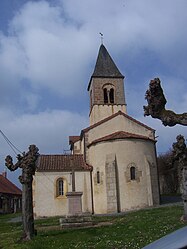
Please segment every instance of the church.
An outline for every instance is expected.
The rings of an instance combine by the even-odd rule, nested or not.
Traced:
[[[74,136],[69,136],[69,141],[71,152],[69,155],[40,155],[37,164],[37,169],[34,177],[33,186],[33,199],[34,213],[35,217],[80,214],[101,214],[122,212],[130,210],[143,208],[160,204],[159,202],[158,172],[157,171],[155,130],[148,126],[140,122],[127,114],[124,84],[124,77],[121,73],[104,45],[101,44],[94,69],[87,88],[90,99],[90,111],[89,113],[90,125],[82,130]]]

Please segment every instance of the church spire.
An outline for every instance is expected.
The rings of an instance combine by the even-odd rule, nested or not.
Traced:
[[[94,71],[91,77],[90,82],[88,86],[88,90],[89,92],[90,85],[92,78],[121,78],[123,79],[124,77],[120,72],[107,50],[103,44],[101,44],[98,55]]]
[[[98,55],[95,67],[88,86],[88,89],[90,97],[90,123],[91,125],[113,114],[118,111],[122,111],[122,112],[126,113],[126,105],[124,89],[124,77],[119,70],[103,44],[101,44]]]

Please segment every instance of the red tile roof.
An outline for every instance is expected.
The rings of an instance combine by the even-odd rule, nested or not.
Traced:
[[[10,181],[2,175],[0,175],[0,193],[8,194],[17,195],[22,195],[22,191],[15,185]]]
[[[117,111],[119,112],[115,113],[112,115],[92,125],[86,128],[81,131],[81,138],[83,134],[88,131],[108,121],[119,115],[121,115],[134,122],[145,128],[149,130],[153,131],[155,130],[150,127],[142,123],[126,114],[121,111]]]
[[[92,170],[92,166],[89,165],[84,161],[83,156],[82,154],[77,154],[75,155],[40,155],[39,158],[37,167],[37,171],[70,171],[73,169],[76,171],[90,171]]]
[[[134,134],[122,131],[118,131],[120,132],[116,132],[106,136],[102,137],[91,142],[88,146],[89,148],[92,144],[93,145],[99,142],[109,141],[119,139],[124,139],[128,138],[139,139],[149,140],[154,142],[156,141],[148,137],[141,135]]]

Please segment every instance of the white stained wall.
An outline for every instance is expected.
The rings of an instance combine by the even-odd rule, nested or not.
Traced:
[[[126,106],[124,105],[109,105],[105,104],[107,105],[95,105],[92,107],[92,111],[90,115],[90,125],[92,125],[110,116],[119,111],[126,113]]]
[[[56,197],[56,182],[59,177],[62,177],[66,183],[65,192],[72,191],[71,176],[70,172],[36,172],[33,183],[33,193],[34,213],[35,217],[53,216],[68,215],[68,201],[66,196]],[[81,171],[82,172],[75,172],[75,177],[76,179],[75,184],[77,192],[83,192],[82,199],[82,212],[92,212],[91,197],[90,173],[91,172],[85,171],[86,172]]]
[[[89,149],[89,157],[92,165],[94,165],[93,176],[93,183],[94,201],[95,213],[107,213],[107,203],[106,176],[105,171],[106,159],[108,155],[114,154],[116,158],[117,167],[118,171],[119,183],[120,211],[123,211],[131,209],[135,209],[153,205],[159,203],[158,183],[156,161],[155,157],[154,142],[138,139],[126,139],[124,140],[116,140],[112,142],[102,142],[92,146]],[[128,177],[130,174],[129,169],[130,171],[129,165],[133,162],[136,166],[137,173],[139,177],[139,180],[133,180],[129,181]],[[97,171],[100,171],[101,179],[101,183],[97,184],[95,180]]]

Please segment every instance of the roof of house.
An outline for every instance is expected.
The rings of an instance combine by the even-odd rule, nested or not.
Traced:
[[[100,142],[110,141],[120,139],[138,139],[149,140],[154,142],[156,141],[148,137],[141,135],[139,135],[135,134],[122,131],[118,131],[118,132],[113,133],[109,135],[102,137],[91,142],[88,146],[89,148],[92,144],[93,145]]]
[[[154,129],[152,129],[152,128],[148,126],[133,118],[126,114],[121,111],[119,111],[110,116],[90,126],[86,128],[81,131],[81,138],[83,134],[88,131],[108,121],[119,115],[121,115],[130,120],[143,127],[151,131],[154,131]]]
[[[84,161],[83,156],[82,154],[76,154],[74,155],[40,155],[39,158],[37,167],[37,171],[73,171],[71,170],[80,171],[90,171],[92,170],[92,166],[89,165]]]
[[[102,44],[100,47],[96,63],[93,74],[92,74],[88,87],[88,92],[90,87],[92,77],[93,78],[124,78],[124,76],[122,75],[117,67],[114,62],[104,45]]]
[[[5,177],[4,176],[0,174],[0,193],[6,194],[17,195],[22,195],[22,191],[15,185]]]

